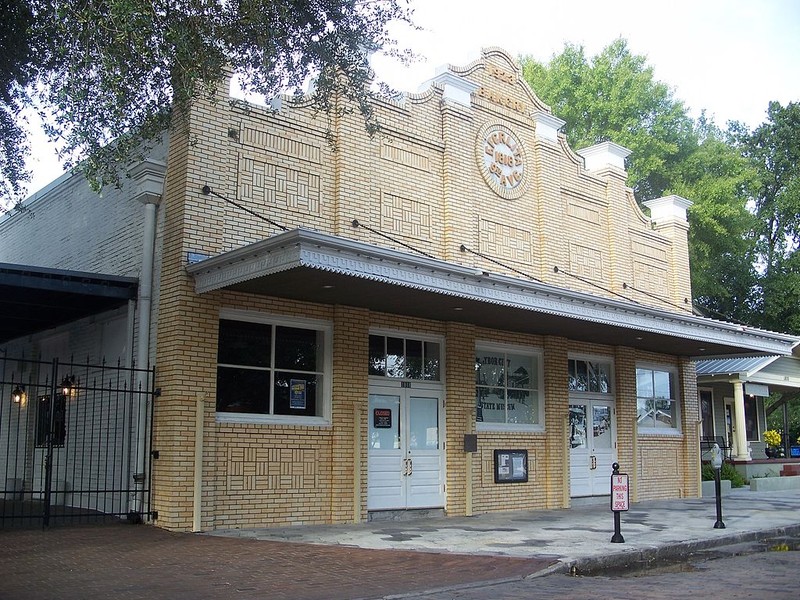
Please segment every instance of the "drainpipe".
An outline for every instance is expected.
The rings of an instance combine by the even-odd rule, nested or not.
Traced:
[[[152,284],[153,280],[157,206],[161,198],[165,165],[154,161],[145,161],[132,169],[129,174],[136,183],[134,199],[144,203],[144,216],[138,300],[138,334],[136,348],[136,375],[135,380],[137,389],[146,392],[137,394],[135,448],[134,494],[132,510],[134,518],[141,518],[148,508],[144,495],[147,480],[148,418],[148,378],[145,370],[149,367],[151,318],[152,310]]]

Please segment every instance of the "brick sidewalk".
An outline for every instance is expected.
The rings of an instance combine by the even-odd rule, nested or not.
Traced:
[[[0,531],[0,598],[7,600],[43,599],[120,600],[167,598],[171,600],[205,600],[229,598],[283,600],[345,600],[369,598],[492,580],[520,577],[539,571],[550,564],[549,560],[391,550],[371,550],[339,546],[327,546],[171,533],[152,526],[119,525]]]

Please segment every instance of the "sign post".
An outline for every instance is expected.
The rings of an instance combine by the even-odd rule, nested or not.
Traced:
[[[611,509],[614,514],[614,534],[611,540],[612,543],[624,543],[624,539],[620,530],[620,512],[629,510],[629,482],[628,475],[623,473],[619,473],[619,464],[615,462],[612,466],[611,487]]]

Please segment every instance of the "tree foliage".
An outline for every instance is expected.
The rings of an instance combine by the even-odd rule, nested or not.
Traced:
[[[16,189],[20,188],[28,177],[25,167],[25,160],[29,147],[25,138],[20,116],[26,96],[25,89],[33,77],[33,68],[31,62],[31,48],[30,29],[32,22],[32,14],[27,3],[21,0],[1,0],[0,5],[0,87],[0,199],[9,195]]]
[[[311,101],[315,107],[330,114],[354,106],[366,116],[368,127],[375,127],[370,105],[374,95],[368,54],[378,49],[401,57],[386,28],[392,20],[411,22],[404,0],[101,0],[26,1],[11,0],[29,15],[30,60],[37,67],[33,77],[15,77],[15,71],[4,64],[0,79],[4,92],[4,107],[14,112],[20,105],[34,105],[44,114],[49,137],[58,143],[62,158],[68,167],[80,161],[89,175],[98,181],[115,176],[118,168],[136,158],[135,151],[155,141],[196,98],[204,96],[212,97],[217,86],[231,71],[241,76],[244,89],[270,98],[287,90],[300,90],[309,77],[317,78]],[[16,189],[19,172],[2,168],[7,187]],[[8,140],[23,141],[23,132],[11,130]],[[23,43],[13,39],[8,44],[25,55]],[[4,158],[19,158],[5,150]]]
[[[532,88],[552,109],[554,114],[566,121],[566,136],[572,147],[580,149],[609,139],[633,151],[628,163],[629,183],[641,201],[661,196],[667,188],[679,165],[694,149],[696,142],[692,121],[687,115],[684,105],[675,99],[669,86],[654,79],[653,71],[644,56],[632,54],[625,39],[617,39],[592,58],[587,58],[583,46],[566,44],[561,53],[553,56],[548,63],[541,63],[530,57],[524,57],[520,60],[524,77]]]
[[[736,122],[723,131],[703,115],[695,122],[689,117],[683,103],[675,99],[669,86],[655,80],[645,57],[632,54],[624,40],[617,39],[589,60],[582,47],[568,44],[545,64],[526,56],[521,59],[524,76],[533,89],[566,124],[567,140],[577,149],[609,139],[632,150],[627,166],[630,183],[640,202],[672,192],[694,201],[689,211],[689,245],[694,302],[715,316],[773,330],[800,333],[800,160],[800,104],[770,103],[767,121],[751,132]]]
[[[756,245],[756,262],[758,277],[754,315],[755,324],[768,328],[800,333],[800,209],[800,103],[790,103],[785,107],[777,102],[770,102],[767,121],[751,132],[738,125],[734,127],[735,136],[741,151],[756,171],[756,176],[749,187],[754,213],[757,219],[757,225],[753,233]]]
[[[732,144],[729,136],[702,114],[696,125],[695,132],[699,141],[697,148],[682,162],[669,186],[671,192],[692,200],[694,204],[689,208],[689,248],[694,302],[714,316],[747,323],[750,319],[754,304],[753,292],[756,284],[755,257],[755,246],[751,231],[758,225],[755,216],[746,209],[748,190],[755,180],[756,173],[750,164]]]

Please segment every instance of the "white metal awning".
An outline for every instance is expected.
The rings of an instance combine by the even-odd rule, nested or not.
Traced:
[[[800,339],[789,335],[756,329],[730,323],[569,290],[538,282],[511,277],[304,229],[296,229],[190,265],[186,268],[195,280],[196,291],[201,294],[215,290],[226,289],[314,302],[355,306],[383,312],[448,321],[466,322],[489,328],[557,336],[583,341],[626,346],[681,356],[704,357],[734,355],[789,354]]]

